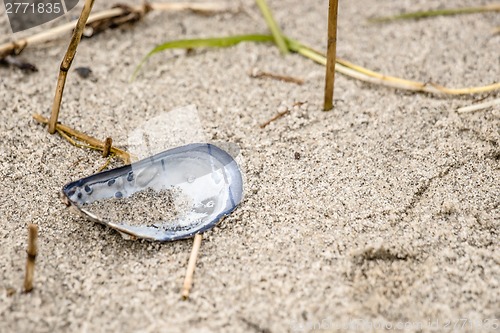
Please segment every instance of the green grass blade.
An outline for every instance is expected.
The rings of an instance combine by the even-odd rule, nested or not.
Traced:
[[[289,50],[284,39],[283,34],[281,30],[278,25],[274,19],[272,14],[265,0],[256,0],[257,5],[258,5],[265,20],[274,38],[274,40],[280,51],[284,55],[289,54]]]
[[[392,16],[384,17],[369,19],[370,22],[378,23],[385,22],[400,20],[418,19],[439,16],[446,16],[464,14],[468,14],[485,12],[494,11],[500,11],[500,4],[493,4],[479,7],[473,7],[450,9],[442,9],[426,11],[420,11],[408,13]]]
[[[271,36],[267,35],[252,34],[250,35],[240,35],[224,37],[209,38],[191,39],[171,41],[157,46],[151,51],[148,53],[147,57],[154,55],[154,54],[168,49],[181,48],[196,48],[209,47],[213,48],[228,47],[233,46],[241,42],[269,42],[273,40]]]
[[[141,68],[148,59],[155,54],[166,50],[183,48],[185,49],[206,48],[230,47],[242,42],[273,42],[275,37],[271,35],[255,34],[250,34],[248,35],[237,35],[233,36],[209,38],[189,39],[170,41],[159,45],[152,49],[141,61],[136,68],[130,80],[134,80]],[[323,62],[318,58],[322,57],[315,51],[311,50],[294,40],[282,35],[287,51],[301,54],[318,62]]]
[[[230,47],[242,42],[271,42],[274,40],[272,35],[251,34],[249,35],[238,35],[225,37],[193,39],[177,40],[171,41],[158,45],[147,54],[141,61],[134,71],[131,80],[133,80],[136,76],[146,61],[155,54],[166,50],[184,48],[184,49],[205,48],[205,47],[212,48]]]

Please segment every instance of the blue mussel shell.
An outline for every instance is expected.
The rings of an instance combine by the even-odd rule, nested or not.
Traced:
[[[62,191],[64,200],[67,205],[76,208],[78,212],[90,220],[104,224],[119,231],[124,237],[135,239],[140,238],[158,241],[170,241],[192,237],[196,234],[213,228],[220,219],[232,212],[241,201],[243,194],[243,184],[241,172],[235,160],[225,151],[214,145],[206,143],[197,143],[171,149],[129,165],[106,171],[69,183],[63,187]],[[125,199],[141,191],[148,190],[159,191],[174,187],[182,191],[182,195],[190,200],[187,211],[173,221],[157,221],[153,225],[141,224],[141,220],[133,223],[103,219],[85,208],[90,204],[99,204],[99,201],[115,198],[121,198]]]

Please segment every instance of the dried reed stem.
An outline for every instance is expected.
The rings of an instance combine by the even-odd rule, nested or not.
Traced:
[[[28,224],[28,240],[27,257],[25,277],[24,284],[24,291],[28,292],[32,291],[33,287],[33,280],[34,276],[35,262],[37,254],[37,247],[38,229],[37,225],[33,224]]]
[[[95,138],[57,122],[56,126],[56,130],[60,131],[67,136],[61,135],[71,143],[76,146],[79,145],[70,137],[74,137],[88,144],[89,148],[101,150],[104,150],[105,143]],[[110,147],[110,152],[114,154],[122,160],[126,164],[130,164],[132,155],[125,151],[115,147]],[[33,119],[40,123],[44,124],[48,124],[49,120],[41,115],[39,114],[34,114]]]
[[[49,122],[48,130],[50,134],[54,134],[56,130],[56,126],[57,122],[67,75],[74,57],[84,29],[94,3],[94,0],[86,0],[72,36],[69,46],[60,66],[60,70],[51,114]]]
[[[435,94],[464,95],[482,93],[500,90],[500,82],[496,82],[489,85],[463,88],[449,88],[430,82],[427,83],[403,79],[378,73],[341,59],[337,58],[336,63],[335,70],[340,73],[355,79],[365,82],[401,89],[418,92],[423,92]],[[327,62],[326,56],[311,48],[289,39],[292,50],[322,65],[326,66]]]
[[[338,5],[338,0],[330,0],[329,3],[328,26],[327,56],[326,73],[325,84],[324,107],[324,111],[330,111],[333,107],[333,97],[334,93],[335,73],[336,54],[337,36],[337,27]]]
[[[196,262],[201,244],[202,238],[202,234],[196,234],[194,238],[192,251],[189,260],[185,278],[182,291],[182,298],[185,300],[189,298],[189,294],[193,283],[193,278]]]

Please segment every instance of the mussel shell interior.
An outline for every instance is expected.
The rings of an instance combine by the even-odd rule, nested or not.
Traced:
[[[79,212],[89,219],[109,226],[131,237],[162,241],[169,241],[191,237],[195,234],[210,229],[224,216],[230,213],[242,201],[243,185],[241,173],[236,161],[227,153],[213,144],[191,144],[166,151],[132,164],[103,172],[72,182],[64,186],[62,192],[71,205],[75,206]],[[103,215],[95,215],[88,207],[99,205],[107,200],[134,198],[138,193],[146,191],[159,193],[173,188],[180,193],[185,204],[183,210],[173,219],[159,219],[151,223],[143,223],[140,219],[131,223],[124,220],[113,220]],[[149,207],[142,207],[146,212]]]

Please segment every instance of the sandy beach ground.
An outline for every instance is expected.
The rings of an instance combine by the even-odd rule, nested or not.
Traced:
[[[406,332],[450,331],[471,332],[498,331],[500,323],[499,180],[500,107],[459,115],[457,108],[500,97],[499,93],[460,97],[419,94],[363,83],[341,75],[337,75],[334,111],[321,113],[325,68],[297,55],[282,56],[273,44],[242,44],[226,49],[166,52],[152,57],[132,83],[128,81],[136,65],[152,47],[167,40],[268,32],[254,2],[245,0],[242,11],[206,17],[191,13],[152,13],[131,28],[109,30],[81,43],[73,67],[89,66],[94,73],[86,80],[70,70],[59,121],[99,138],[112,137],[117,144],[126,145],[129,134],[146,121],[180,106],[195,105],[206,140],[238,144],[245,178],[245,198],[237,210],[204,236],[190,300],[182,302],[180,294],[192,240],[164,244],[124,240],[118,233],[73,214],[62,203],[58,194],[65,183],[94,173],[105,161],[97,152],[76,148],[31,119],[34,112],[49,115],[60,63],[70,36],[25,50],[22,57],[38,66],[38,72],[29,74],[7,67],[0,67],[0,332],[256,332],[323,331],[396,331],[406,325]],[[498,82],[500,75],[500,34],[492,35],[491,30],[500,24],[498,12],[378,24],[367,23],[367,18],[452,5],[443,1],[364,1],[339,1],[338,57],[386,74],[453,87],[478,86]],[[326,49],[327,1],[269,0],[270,6],[286,34],[318,49]],[[39,225],[39,248],[33,293],[22,293],[28,222]],[[305,79],[303,85],[249,77],[248,72],[256,69]],[[3,10],[0,16],[0,43],[12,39]],[[262,130],[259,125],[288,107],[291,111]],[[485,5],[488,1],[453,1],[453,6]],[[109,2],[96,1],[95,10],[109,8]],[[164,133],[176,132],[181,125],[173,122]],[[359,325],[390,325],[370,329]]]

